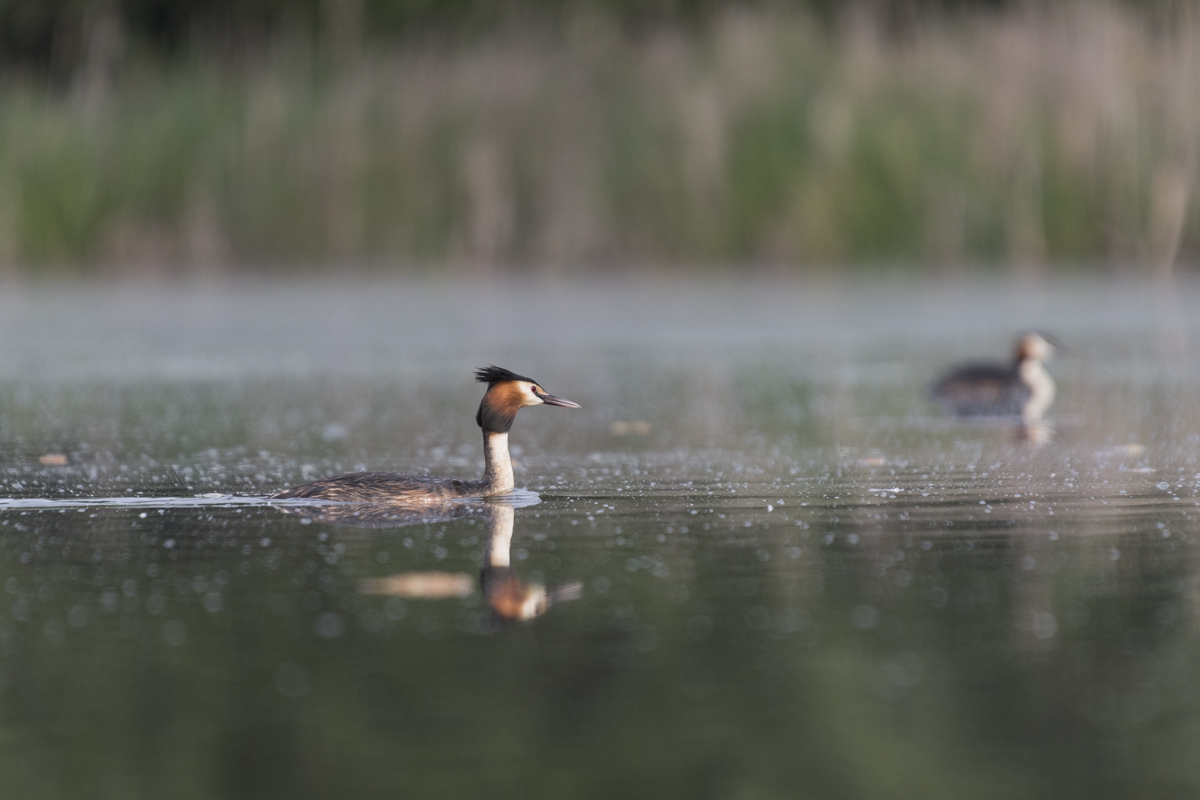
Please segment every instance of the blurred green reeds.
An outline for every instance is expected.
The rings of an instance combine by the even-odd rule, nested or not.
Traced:
[[[1182,15],[1175,25],[1156,27],[1128,9],[1098,2],[931,18],[898,35],[882,32],[866,14],[822,24],[802,14],[765,10],[729,12],[707,25],[629,35],[599,16],[584,15],[553,31],[533,24],[465,42],[370,46],[339,56],[284,41],[233,63],[197,55],[171,62],[128,60],[84,69],[64,90],[16,73],[0,77],[0,271],[12,274],[180,274],[329,268],[420,271],[574,273],[590,270],[718,271],[745,264],[787,272],[900,265],[922,271],[1079,269],[1165,272],[1200,255],[1200,205],[1193,197],[1200,143],[1200,19]]]

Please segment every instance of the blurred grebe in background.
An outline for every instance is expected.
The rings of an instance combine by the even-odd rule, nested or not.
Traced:
[[[975,363],[959,366],[938,379],[932,390],[933,399],[946,411],[962,417],[1018,417],[1027,422],[1040,420],[1055,398],[1055,383],[1043,365],[1058,347],[1040,333],[1026,333],[1017,340],[1014,359],[1011,363]]]
[[[476,380],[488,385],[476,416],[484,437],[485,471],[483,479],[474,481],[383,472],[362,472],[322,479],[273,494],[270,499],[316,499],[342,502],[410,504],[437,502],[455,498],[489,496],[511,492],[515,485],[508,446],[508,432],[520,408],[542,405],[579,408],[578,404],[546,393],[536,381],[496,366],[476,370]]]

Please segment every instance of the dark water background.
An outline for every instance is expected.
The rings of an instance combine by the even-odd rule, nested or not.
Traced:
[[[1200,787],[1200,640],[1197,615],[1200,533],[1200,293],[1197,287],[723,284],[567,285],[263,284],[145,290],[73,286],[6,289],[0,302],[0,787],[10,797],[455,797],[946,798],[1195,797]],[[370,467],[475,478],[482,466],[472,369],[489,362],[531,375],[584,410],[526,409],[511,433],[520,499],[513,513],[511,569],[524,586],[581,584],[580,595],[527,622],[500,622],[476,587],[490,545],[487,516],[371,528],[265,504],[264,494],[311,478]],[[937,371],[966,356],[1006,356],[1016,333],[1031,326],[1054,333],[1069,350],[1050,367],[1060,386],[1049,441],[1039,446],[1006,425],[965,426],[939,418],[923,397]],[[363,593],[363,579],[433,571],[467,583],[466,595],[440,599]]]

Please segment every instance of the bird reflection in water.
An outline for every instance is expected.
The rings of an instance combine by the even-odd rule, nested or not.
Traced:
[[[515,510],[511,505],[491,504],[491,511],[488,517],[488,547],[480,577],[480,581],[486,601],[499,620],[508,621],[528,620],[544,614],[553,604],[579,598],[582,594],[582,584],[578,582],[569,583],[551,590],[540,584],[523,582],[511,567],[510,556]]]
[[[487,516],[489,504],[481,498],[476,500],[418,504],[390,503],[328,502],[318,504],[307,502],[300,504],[274,502],[270,504],[285,514],[300,516],[309,521],[366,528],[391,528],[422,524],[434,524],[472,516]]]
[[[1014,425],[1015,440],[1020,444],[1033,448],[1039,447],[1052,440],[1054,429],[1051,423],[1045,420],[1022,420],[1017,421]]]
[[[470,516],[483,517],[487,530],[487,547],[479,583],[495,622],[524,621],[540,616],[555,604],[582,597],[582,583],[574,582],[551,589],[542,584],[523,581],[511,566],[511,552],[516,505],[528,504],[528,498],[508,497],[503,499],[461,501],[415,506],[401,504],[349,503],[290,505],[278,504],[277,508],[284,513],[300,515],[312,521],[371,528],[390,528],[418,524],[432,524]],[[468,575],[461,573],[433,572],[408,572],[377,578],[362,579],[358,587],[359,593],[396,596],[412,599],[438,599],[469,596],[474,582]]]

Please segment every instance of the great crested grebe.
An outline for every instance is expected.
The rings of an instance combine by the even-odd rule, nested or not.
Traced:
[[[580,408],[578,404],[546,393],[536,381],[496,366],[476,370],[475,379],[488,385],[475,418],[484,436],[485,470],[483,479],[476,481],[381,472],[362,472],[322,479],[273,494],[270,499],[316,499],[343,502],[409,504],[437,502],[455,498],[490,496],[510,492],[515,486],[508,446],[508,432],[520,408],[541,405]]]
[[[993,363],[966,364],[952,370],[937,381],[932,390],[932,396],[946,411],[961,416],[1012,416],[1027,421],[1040,420],[1055,398],[1055,383],[1042,364],[1056,351],[1056,345],[1038,333],[1026,333],[1017,340],[1014,360],[1008,365]]]

